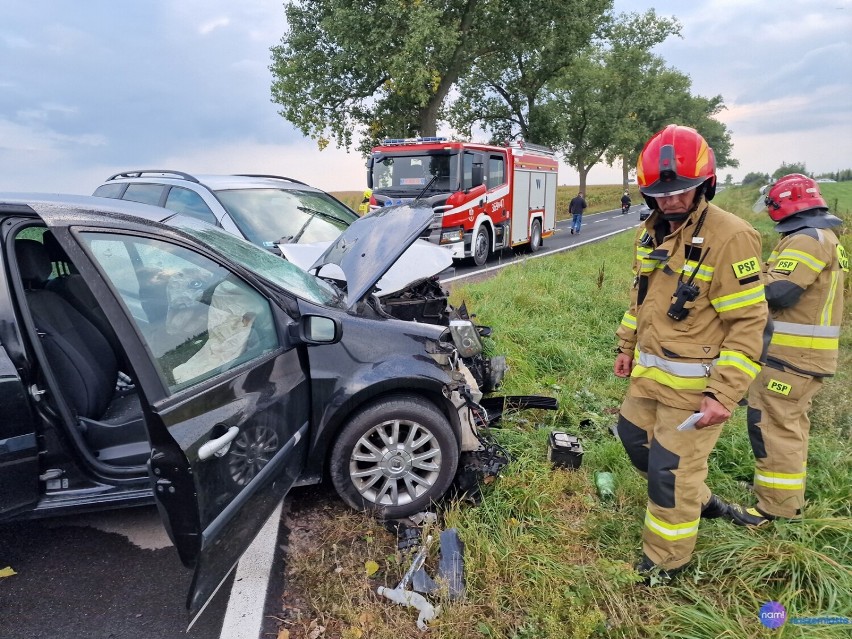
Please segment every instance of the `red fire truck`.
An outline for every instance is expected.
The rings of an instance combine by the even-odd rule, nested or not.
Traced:
[[[483,265],[494,250],[524,245],[533,253],[541,247],[543,239],[553,234],[555,225],[558,162],[553,152],[543,147],[526,143],[516,143],[503,147],[455,141],[437,137],[385,140],[382,145],[373,148],[368,163],[368,186],[372,189],[371,208],[397,205],[418,198],[431,204],[435,212],[435,222],[429,239],[452,249],[454,259],[471,258],[478,265]]]

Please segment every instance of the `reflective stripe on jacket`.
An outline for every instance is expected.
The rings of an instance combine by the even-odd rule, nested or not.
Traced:
[[[637,235],[634,263],[635,278],[630,305],[617,330],[620,352],[635,353],[635,365],[631,377],[631,395],[656,399],[673,407],[695,409],[700,402],[702,391],[711,393],[730,410],[734,408],[760,370],[768,318],[764,287],[760,274],[760,236],[752,227],[738,217],[702,200],[699,206],[675,232],[662,236],[669,228],[658,212],[654,212]],[[684,306],[690,312],[682,321],[667,316],[679,280],[688,280],[694,274],[693,283],[699,291],[696,299]],[[696,234],[698,220],[706,209],[704,222]]]
[[[768,352],[768,358],[805,373],[821,376],[836,373],[843,304],[844,275],[848,270],[848,256],[834,233],[830,229],[803,228],[782,238],[763,267],[768,300],[773,318],[774,330]]]

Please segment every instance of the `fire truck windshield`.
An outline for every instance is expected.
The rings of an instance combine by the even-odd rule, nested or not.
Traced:
[[[373,192],[414,196],[434,180],[429,189],[430,192],[446,192],[459,188],[457,154],[444,152],[436,153],[385,155],[375,157],[372,169]]]

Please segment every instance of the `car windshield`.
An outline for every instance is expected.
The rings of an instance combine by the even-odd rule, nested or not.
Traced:
[[[268,248],[280,243],[309,243],[334,241],[340,233],[357,219],[357,215],[339,202],[325,193],[300,190],[265,189],[233,189],[216,191],[217,196],[239,229],[250,242]]]
[[[341,306],[342,298],[338,291],[325,281],[307,273],[286,260],[220,229],[188,217],[180,216],[170,220],[169,224],[184,231],[244,267],[297,296],[317,304],[332,306]]]
[[[458,182],[456,171],[455,155],[443,152],[432,154],[385,156],[375,160],[372,170],[373,186],[374,190],[403,191],[418,192],[431,183],[431,189],[445,191]]]

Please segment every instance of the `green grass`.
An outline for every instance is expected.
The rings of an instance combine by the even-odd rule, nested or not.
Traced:
[[[647,487],[610,431],[628,384],[612,375],[614,333],[627,303],[632,233],[625,233],[600,243],[543,259],[528,260],[504,269],[495,278],[453,288],[453,303],[466,302],[477,314],[477,321],[495,328],[489,347],[507,356],[510,367],[502,393],[541,394],[559,398],[558,412],[526,411],[507,416],[493,434],[513,456],[513,461],[496,480],[484,486],[481,504],[450,503],[442,510],[443,527],[456,527],[465,543],[466,599],[456,602],[444,601],[440,618],[430,625],[429,636],[445,639],[497,638],[522,639],[605,638],[848,637],[849,626],[793,626],[770,632],[758,622],[758,609],[769,600],[780,601],[792,616],[852,616],[852,473],[850,364],[852,357],[852,295],[847,296],[840,375],[827,382],[812,411],[806,518],[799,522],[777,522],[760,531],[745,530],[719,520],[702,522],[693,563],[672,585],[649,588],[638,584],[632,566],[641,554],[641,531]],[[375,598],[378,583],[394,585],[409,561],[394,551],[394,538],[371,527],[366,516],[348,515],[315,553],[290,559],[295,576],[293,587],[311,593],[312,614],[328,628],[326,636],[388,638],[418,636],[412,612]],[[743,483],[751,481],[754,465],[746,431],[744,409],[738,409],[727,425],[710,459],[709,485],[723,498],[754,503]],[[585,450],[582,466],[575,471],[552,468],[547,460],[547,434],[556,429],[579,435]],[[599,469],[615,473],[616,495],[612,502],[599,501],[592,478]],[[750,207],[756,196],[730,189],[726,197]],[[376,577],[366,579],[362,562],[371,557],[382,567]],[[436,556],[434,550],[426,566],[433,575]]]

